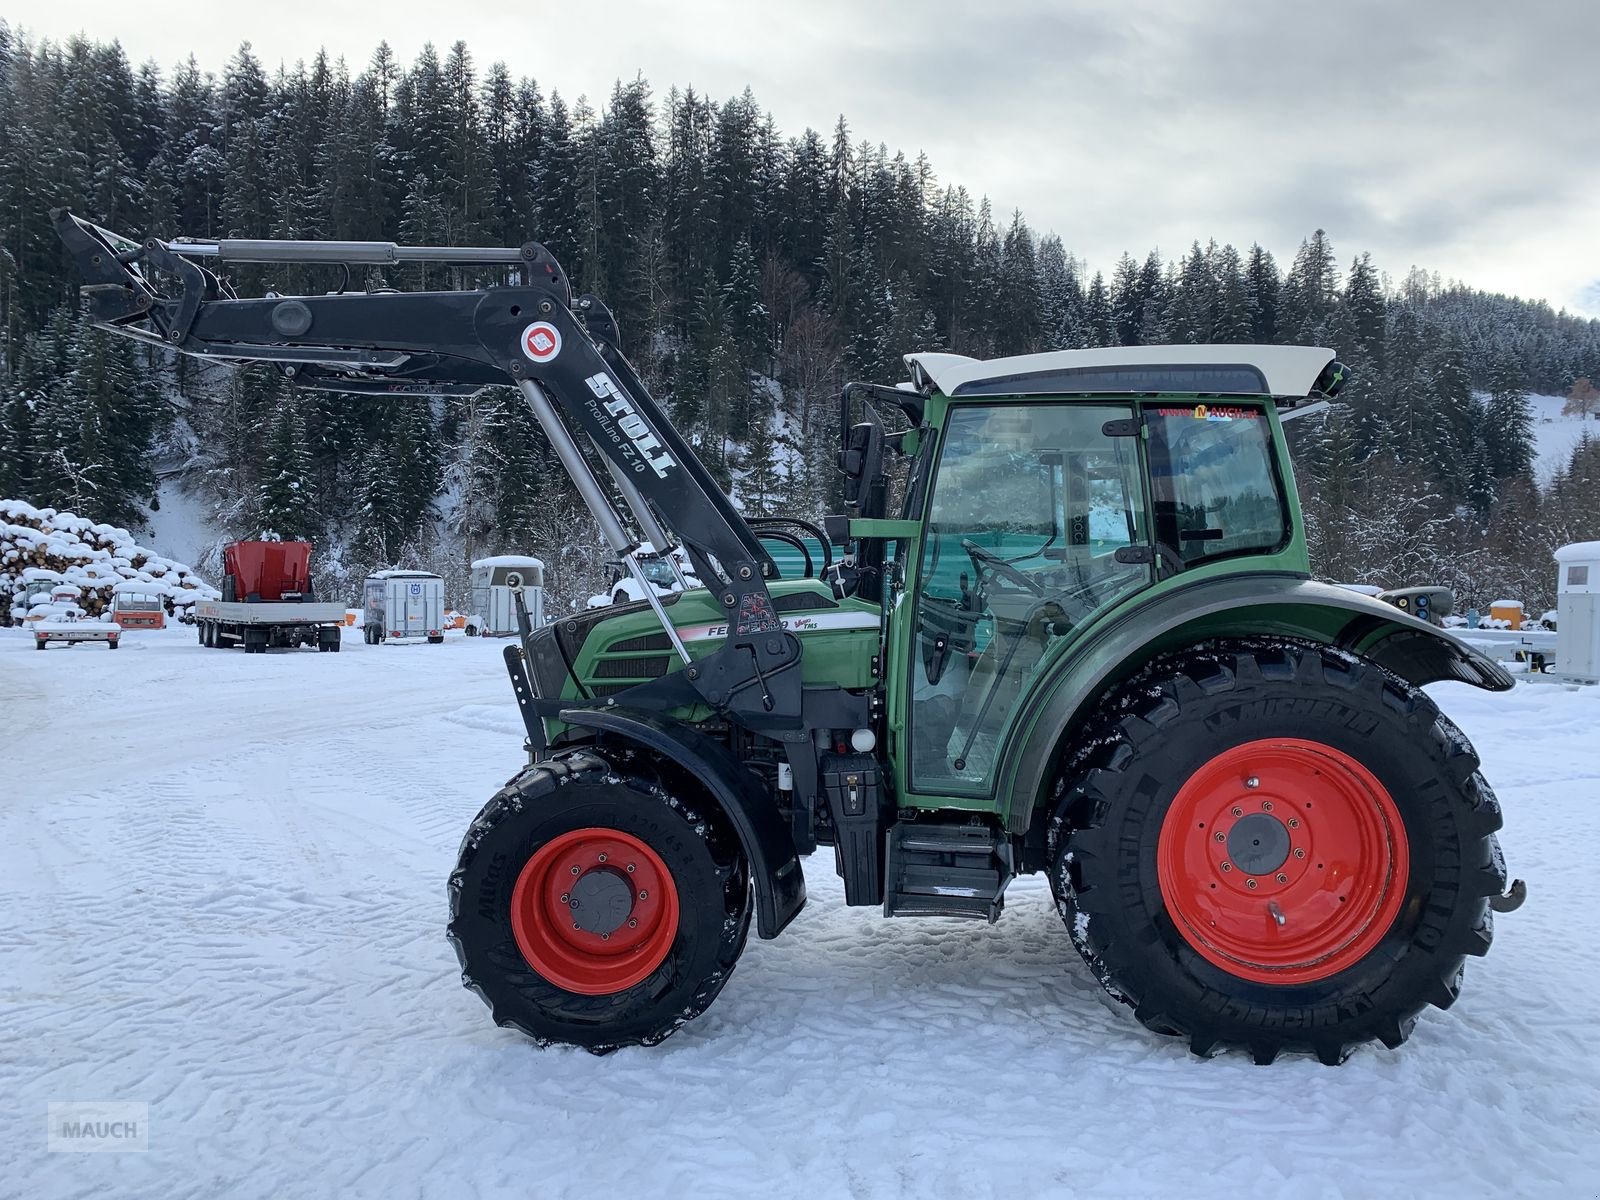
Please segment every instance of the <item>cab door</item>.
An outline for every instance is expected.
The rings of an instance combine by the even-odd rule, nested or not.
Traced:
[[[917,557],[907,585],[913,625],[908,684],[909,791],[926,796],[981,799],[992,796],[997,755],[1038,670],[1098,614],[1153,581],[1142,468],[1132,404],[1040,400],[951,405],[935,467]]]

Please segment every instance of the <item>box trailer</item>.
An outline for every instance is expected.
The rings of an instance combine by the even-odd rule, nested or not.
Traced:
[[[298,541],[243,541],[230,543],[225,549],[221,600],[198,601],[194,606],[199,644],[213,649],[243,644],[246,653],[263,653],[270,647],[316,646],[319,651],[339,651],[343,604],[316,602],[309,577],[310,542]]]
[[[388,641],[425,638],[434,645],[443,642],[444,618],[444,581],[440,575],[421,571],[388,570],[376,572],[366,579],[363,594],[363,624],[365,641],[374,645]]]
[[[544,567],[541,559],[516,555],[500,555],[475,560],[471,565],[471,606],[466,627],[468,633],[489,636],[515,635],[518,631],[512,592],[513,585],[522,587],[532,623],[536,628],[544,623]]]

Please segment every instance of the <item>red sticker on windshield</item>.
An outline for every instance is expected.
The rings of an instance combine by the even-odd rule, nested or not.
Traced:
[[[525,356],[536,363],[545,363],[551,361],[561,352],[561,336],[559,330],[547,322],[535,322],[525,329],[522,336],[522,349]]]

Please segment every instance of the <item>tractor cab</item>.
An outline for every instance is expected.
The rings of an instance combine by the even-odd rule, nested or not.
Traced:
[[[903,790],[933,808],[994,798],[1002,749],[1034,707],[1027,700],[1046,670],[1071,658],[1112,615],[1189,581],[1246,570],[1308,575],[1304,539],[1294,518],[1292,473],[1282,433],[1280,405],[1292,413],[1322,402],[1341,370],[1329,350],[1300,347],[1178,347],[1061,352],[982,362],[946,354],[908,356],[917,392],[910,403],[903,389],[864,388],[868,422],[847,427],[841,457],[855,502],[850,525],[863,530],[897,492],[901,510],[879,565],[868,550],[867,577],[891,579],[887,637],[900,649],[903,688],[890,688],[890,731]],[[891,405],[917,424],[893,431],[883,417]],[[903,482],[893,479],[883,449],[907,459]]]

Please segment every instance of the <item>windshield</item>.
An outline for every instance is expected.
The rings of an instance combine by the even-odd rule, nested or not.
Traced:
[[[665,559],[640,559],[640,565],[645,577],[654,584],[664,587],[670,587],[676,583],[676,578],[672,571],[671,566]]]
[[[1164,564],[1188,566],[1233,554],[1276,550],[1284,544],[1289,536],[1288,516],[1279,475],[1273,458],[1270,426],[1264,409],[1255,406],[1199,404],[1195,406],[1146,408],[1154,529]]]

